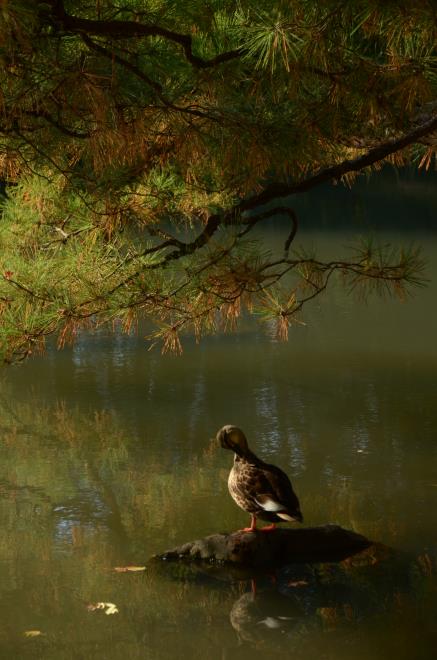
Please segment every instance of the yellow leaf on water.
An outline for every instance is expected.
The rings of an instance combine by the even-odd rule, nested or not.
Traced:
[[[106,603],[107,609],[106,607],[105,614],[107,615],[116,614],[114,613],[119,613],[119,611],[115,604],[110,603]]]
[[[144,571],[146,570],[146,566],[120,566],[118,567],[114,567],[114,571],[121,573],[128,572],[139,572]]]
[[[92,611],[101,610],[105,611],[105,614],[108,615],[119,613],[117,606],[113,603],[103,602],[99,602],[97,603],[90,603],[87,607],[88,611]]]
[[[39,630],[28,630],[23,633],[25,637],[29,638],[41,636],[44,634]]]

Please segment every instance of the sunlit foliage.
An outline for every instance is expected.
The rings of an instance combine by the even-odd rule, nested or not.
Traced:
[[[387,161],[398,167],[410,162],[428,168],[434,164],[433,132],[437,129],[435,19],[432,2],[323,1],[307,0],[264,2],[123,0],[87,3],[57,0],[30,2],[19,0],[2,4],[0,16],[0,173],[3,183],[3,215],[0,230],[0,350],[4,360],[17,360],[43,348],[46,336],[57,334],[59,346],[73,340],[79,328],[104,323],[130,330],[144,315],[153,321],[164,350],[182,351],[180,334],[185,328],[199,336],[235,322],[244,307],[275,318],[281,338],[304,304],[324,290],[333,274],[341,273],[348,286],[364,288],[369,284],[403,296],[408,285],[420,283],[423,264],[418,253],[385,254],[371,244],[361,248],[349,259],[326,264],[293,251],[298,220],[285,201],[267,205],[334,179],[351,183],[357,173]],[[291,228],[281,255],[272,255],[247,238],[253,227],[282,212],[289,215]],[[293,275],[278,289],[286,274]]]

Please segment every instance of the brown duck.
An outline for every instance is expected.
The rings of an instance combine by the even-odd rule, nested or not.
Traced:
[[[230,494],[239,507],[251,514],[251,526],[242,531],[256,531],[256,518],[272,522],[270,526],[261,528],[265,531],[275,530],[275,523],[287,521],[303,521],[298,498],[294,492],[289,478],[280,468],[262,461],[249,449],[247,440],[242,430],[232,425],[226,425],[217,432],[217,440],[223,448],[232,450],[235,454],[233,467],[229,475],[228,484]]]

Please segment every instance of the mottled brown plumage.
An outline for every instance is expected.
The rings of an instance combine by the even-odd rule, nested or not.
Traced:
[[[256,517],[273,523],[271,527],[264,529],[274,529],[274,523],[288,521],[303,521],[298,499],[294,492],[289,478],[280,468],[262,461],[249,449],[245,435],[239,428],[232,425],[225,425],[217,434],[217,439],[222,447],[234,451],[234,464],[229,476],[228,483],[229,491],[237,505],[252,515],[251,527],[246,529],[252,531],[256,529]]]

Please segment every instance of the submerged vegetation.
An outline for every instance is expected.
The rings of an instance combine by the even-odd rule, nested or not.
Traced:
[[[198,336],[235,323],[244,308],[276,322],[278,335],[284,339],[303,306],[323,291],[338,273],[348,288],[373,288],[398,294],[423,281],[423,263],[417,250],[386,251],[366,242],[347,258],[326,262],[294,248],[298,222],[292,197],[331,180],[351,184],[357,173],[389,163],[397,167],[408,164],[429,168],[434,162],[433,133],[437,130],[436,93],[435,9],[430,1],[389,2],[325,0],[226,1],[130,0],[85,3],[72,0],[17,1],[2,4],[0,16],[1,53],[0,162],[3,196],[0,230],[0,350],[3,360],[16,361],[44,348],[45,337],[56,334],[60,346],[73,341],[79,329],[104,324],[129,331],[144,316],[155,324],[154,336],[165,350],[181,351],[180,332],[189,330]],[[273,254],[252,238],[252,230],[279,214],[288,216],[290,225],[279,254]]]

